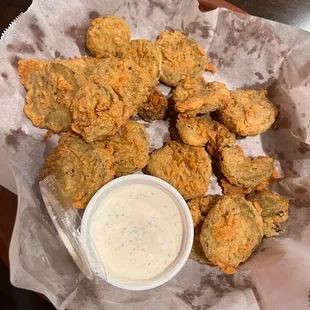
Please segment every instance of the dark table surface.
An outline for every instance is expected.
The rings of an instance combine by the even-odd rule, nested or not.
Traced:
[[[310,31],[310,0],[229,0],[229,2],[241,8],[250,14],[268,19],[274,20],[282,23],[294,26]]]
[[[294,26],[310,31],[310,0],[229,0],[230,3],[253,15],[266,18]],[[43,300],[33,293],[14,288],[9,283],[8,273],[4,264],[0,262],[0,304],[4,306],[4,309],[54,309]],[[0,186],[0,217],[1,221],[0,230],[0,258],[4,263],[8,265],[8,249],[15,218],[17,201],[17,196]],[[21,13],[26,11],[32,1],[30,0],[0,0],[0,33],[8,27],[9,23]],[[209,8],[214,8],[217,4],[225,6],[225,1],[221,0],[199,0],[206,3],[211,2]]]

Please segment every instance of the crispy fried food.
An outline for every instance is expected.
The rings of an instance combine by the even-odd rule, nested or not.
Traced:
[[[168,182],[178,190],[185,199],[190,199],[202,196],[206,193],[210,181],[211,173],[211,164],[208,155],[203,148],[189,146],[173,141],[169,141],[165,146],[157,150],[151,154],[150,160],[148,165],[148,169],[151,175],[158,177]]]
[[[104,140],[107,146],[111,151],[115,160],[116,176],[121,176],[125,175],[132,174],[145,167],[149,160],[149,137],[147,133],[143,124],[139,124],[132,121],[128,121],[124,126],[120,128],[118,132],[112,136],[109,137]]]
[[[95,57],[100,58],[106,58],[113,57],[117,56],[118,50],[130,42],[130,29],[123,19],[115,16],[103,16],[95,19],[91,22],[91,26],[88,30],[86,40],[86,45],[88,49]]]
[[[269,182],[273,180],[274,172],[274,167],[275,163],[274,159],[268,156],[261,156],[251,159],[245,155],[241,147],[236,146],[229,148],[224,148],[221,154],[220,159],[220,165],[222,172],[231,184],[247,189],[251,188],[253,189],[258,186],[262,183]]]
[[[223,196],[217,195],[208,195],[203,197],[192,199],[187,202],[189,208],[193,219],[193,223],[195,228],[200,226],[199,225],[201,224],[205,217],[211,209]]]
[[[203,250],[202,246],[200,242],[200,235],[196,235],[194,239],[193,244],[190,255],[189,257],[194,260],[202,264],[212,264],[206,257]]]
[[[125,58],[130,59],[140,66],[143,71],[148,74],[150,80],[148,84],[155,87],[158,81],[160,75],[161,67],[161,53],[152,41],[148,40],[144,40],[140,39],[141,40],[132,40],[129,45],[125,45],[118,53],[120,58]]]
[[[223,148],[228,147],[232,147],[235,143],[236,139],[234,134],[229,131],[226,127],[219,123],[206,116],[202,117],[188,117],[181,115],[179,115],[176,126],[180,134],[181,138],[183,142],[189,145],[196,146],[203,146],[206,144],[208,144],[207,148],[210,155],[218,156],[222,152]]]
[[[72,127],[71,125],[72,130],[79,134],[84,138],[86,142],[92,142],[98,140],[102,140],[104,137],[115,134],[120,127],[125,124],[131,113],[127,108],[127,107],[118,97],[111,87],[98,85],[89,81],[78,91],[74,99],[71,107],[73,122]]]
[[[57,133],[63,131],[69,130],[72,122],[72,114],[70,110],[72,101],[78,90],[85,82],[89,68],[92,68],[101,61],[92,58],[82,58],[71,60],[56,60],[52,61],[44,60],[23,60],[19,61],[18,69],[21,80],[27,91],[26,100],[26,104],[23,111],[32,122],[34,126],[41,128],[45,128]]]
[[[173,93],[173,99],[175,102],[175,110],[180,113],[185,113],[189,115],[194,116],[198,114],[204,114],[218,109],[226,106],[230,104],[231,100],[231,96],[229,91],[226,87],[224,83],[218,82],[206,82],[202,76],[197,78],[186,78],[179,82]]]
[[[234,185],[230,183],[229,182],[226,178],[222,178],[220,181],[220,185],[222,188],[224,195],[229,196],[244,196],[248,194],[252,191],[252,188],[245,188]]]
[[[267,99],[267,90],[262,90],[258,91],[254,90],[238,90],[236,91],[231,91],[232,100],[231,104],[222,107],[219,112],[220,119],[225,124],[227,128],[241,136],[254,136],[264,132],[269,129],[274,122],[277,114],[277,108]]]
[[[179,31],[175,31],[171,32],[166,30],[159,34],[159,36],[155,44],[158,47],[162,54],[162,67],[160,81],[170,86],[176,86],[180,80],[186,77],[195,77],[201,74],[204,70],[208,68],[208,65],[205,52],[196,42],[189,38]]]
[[[177,128],[181,138],[184,143],[193,146],[204,146],[209,140],[209,136],[207,133],[207,123],[209,120],[209,118],[205,117],[198,118],[194,117],[188,117],[181,115],[179,115],[177,120],[176,127]]]
[[[259,192],[251,193],[246,199],[254,204],[258,204],[262,211],[261,215],[263,219],[263,229],[265,237],[271,237],[279,234],[279,233],[285,231],[281,227],[281,223],[288,221],[288,215],[289,201],[283,197],[278,194],[267,189],[263,189],[263,190]]]
[[[110,86],[120,99],[126,106],[127,110],[129,113],[128,118],[133,115],[136,114],[141,104],[146,101],[148,96],[150,86],[150,80],[148,72],[143,71],[140,66],[136,64],[133,60],[125,59],[112,58],[108,59],[96,66],[91,77],[92,81],[104,87],[106,86]]]
[[[243,197],[234,196],[224,197],[218,201],[215,205],[209,212],[203,224],[200,237],[200,241],[204,252],[208,260],[217,265],[226,273],[231,274],[235,273],[237,266],[248,258],[259,244],[263,236],[263,222],[261,217],[257,211],[250,202],[246,201]]]
[[[199,262],[203,264],[212,264],[207,259],[204,253],[200,242],[200,238],[201,228],[207,214],[223,196],[217,195],[209,195],[207,196],[193,199],[187,202],[192,215],[193,220],[195,229],[195,234],[192,249],[190,254],[190,258]]]
[[[60,184],[65,193],[71,198],[74,207],[80,209],[85,208],[88,202],[98,189],[111,180],[112,180],[115,174],[114,165],[114,160],[112,155],[102,142],[87,143],[77,135],[69,133],[60,138],[58,145],[47,158],[44,166],[39,175],[39,179],[42,180],[49,175],[53,175]]]
[[[213,208],[216,203],[223,198],[223,196],[217,195],[209,195],[202,197],[193,199],[187,202],[187,203],[192,214],[192,216],[194,212],[193,220],[194,222],[194,227],[195,227],[199,224],[199,220],[194,221],[194,216],[196,220],[197,218],[202,219],[202,217],[207,215],[209,211]],[[200,215],[200,216],[197,215],[201,214]]]
[[[203,217],[200,210],[198,202],[194,201],[199,199],[194,199],[192,200],[191,200],[187,203],[191,213],[193,222],[194,228],[198,226],[201,222],[203,219]]]
[[[234,195],[244,196],[249,194],[254,191],[260,191],[264,189],[270,185],[275,181],[278,179],[279,175],[276,169],[274,168],[271,178],[269,180],[262,182],[255,187],[244,188],[231,184],[226,178],[222,178],[220,182],[224,195],[229,196],[236,196]]]
[[[143,103],[140,107],[138,111],[138,115],[144,120],[149,122],[155,120],[161,120],[165,117],[168,106],[168,101],[166,97],[160,91],[155,88],[152,88],[148,97],[147,101]]]

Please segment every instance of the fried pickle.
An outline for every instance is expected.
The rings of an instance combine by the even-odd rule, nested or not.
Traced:
[[[71,104],[78,90],[86,82],[88,70],[100,62],[93,58],[80,58],[72,60],[23,60],[19,61],[18,69],[21,81],[27,91],[26,100],[26,104],[23,111],[36,127],[48,129],[56,133],[63,131],[69,130],[72,122]]]
[[[73,123],[71,127],[73,131],[79,134],[88,142],[92,142],[98,140],[102,140],[104,137],[115,134],[120,127],[125,124],[131,114],[131,112],[123,102],[119,100],[117,95],[110,86],[101,86],[91,82],[88,82],[78,91],[74,99],[71,107]]]
[[[88,202],[98,189],[114,178],[115,173],[113,157],[111,153],[102,142],[87,143],[77,135],[69,133],[60,138],[58,145],[46,159],[45,165],[39,174],[39,179],[42,180],[49,175],[53,175],[64,191],[72,201],[74,207],[78,209],[85,208]]]
[[[165,95],[163,95],[160,91],[155,88],[152,88],[148,97],[146,101],[147,102],[142,103],[138,111],[138,115],[145,121],[149,122],[155,120],[161,120],[165,118],[166,112],[168,108],[168,101]]]
[[[262,211],[261,215],[263,219],[263,229],[265,237],[271,237],[277,235],[285,230],[282,229],[280,224],[287,221],[288,217],[289,201],[283,197],[278,194],[267,189],[263,189],[262,191],[258,192],[252,193],[245,198],[254,204],[258,204]]]
[[[208,155],[203,148],[189,146],[173,141],[168,141],[165,146],[157,150],[151,154],[148,169],[151,175],[158,177],[166,181],[176,188],[186,200],[202,196],[206,193],[209,185],[211,174],[211,164]]]
[[[209,212],[203,224],[201,231],[200,240],[202,247],[207,259],[214,264],[219,266],[222,271],[229,274],[233,274],[240,263],[244,262],[252,253],[260,243],[263,236],[263,222],[261,217],[257,211],[250,202],[246,201],[243,197],[234,196],[224,197],[218,201],[215,205]]]
[[[241,136],[254,136],[262,133],[269,129],[274,122],[277,114],[277,110],[273,103],[270,102],[267,97],[267,90],[262,90],[258,91],[254,90],[239,90],[235,91],[231,91],[231,95],[232,99],[231,104],[222,107],[219,111],[219,116],[221,120],[227,128]]]
[[[125,175],[132,174],[145,167],[149,160],[149,137],[145,129],[144,125],[132,121],[128,121],[123,127],[121,127],[117,133],[105,139],[104,141],[109,149],[110,149],[115,161],[116,176],[121,176]]]
[[[190,255],[190,258],[204,264],[210,264],[211,262],[207,260],[200,243],[200,239],[201,227],[206,216],[211,209],[223,196],[217,195],[209,195],[207,196],[193,199],[187,202],[189,208],[192,215],[193,220],[195,229],[195,234],[193,244]]]
[[[91,22],[91,26],[88,30],[86,40],[86,45],[91,54],[98,58],[106,58],[113,57],[117,56],[118,50],[124,46],[129,44],[130,40],[130,29],[124,20],[118,17],[114,16],[103,16],[95,19]]]
[[[212,264],[206,257],[206,256],[204,253],[202,246],[200,242],[200,235],[195,235],[195,236],[190,254],[189,258],[194,260],[202,264]]]
[[[156,86],[160,75],[161,67],[161,53],[152,41],[148,40],[144,40],[140,39],[141,40],[132,40],[129,45],[125,45],[118,53],[118,57],[129,59],[133,61],[138,65],[139,65],[144,72],[148,74],[149,80],[148,84],[151,86]]]
[[[253,187],[245,188],[234,185],[229,182],[226,178],[222,178],[220,181],[220,185],[223,191],[224,195],[229,196],[236,196],[234,195],[244,196],[249,194],[254,191],[260,191],[264,189],[270,185],[276,180],[278,179],[279,175],[276,169],[274,168],[271,178],[269,180],[259,183],[257,186]]]
[[[141,104],[146,101],[149,93],[150,84],[150,80],[148,72],[143,71],[140,66],[130,59],[124,59],[112,58],[106,60],[95,67],[90,79],[97,84],[103,86],[103,87],[108,86],[112,88],[119,98],[126,106],[127,110],[129,113],[128,118],[133,115],[136,114]]]
[[[239,187],[247,189],[254,188],[258,186],[262,183],[273,181],[275,167],[274,169],[275,162],[274,159],[268,156],[261,156],[251,159],[245,155],[241,147],[239,146],[235,146],[230,148],[224,148],[221,154],[220,159],[220,164],[221,170],[224,175],[230,183]]]
[[[161,32],[155,44],[158,47],[162,54],[162,64],[160,81],[170,86],[176,86],[178,82],[186,77],[195,77],[201,74],[204,70],[208,68],[208,64],[205,51],[194,41],[186,36],[181,31],[175,31],[171,32],[166,30]]]
[[[187,203],[191,213],[193,220],[194,227],[198,227],[201,223],[210,210],[223,196],[217,195],[208,195],[206,196],[189,200]]]
[[[248,194],[252,191],[252,188],[245,188],[234,185],[229,182],[226,178],[222,178],[220,181],[220,185],[223,191],[224,195],[229,196],[244,196]]]
[[[225,126],[213,120],[209,117],[188,117],[181,115],[179,115],[176,126],[183,142],[189,145],[196,146],[203,146],[207,144],[207,149],[210,155],[218,156],[222,151],[226,147],[232,147],[235,143],[236,139],[234,134],[229,131]]]
[[[198,114],[204,114],[209,112],[214,111],[225,106],[229,105],[231,101],[231,96],[229,91],[226,87],[224,83],[218,82],[206,82],[202,76],[197,78],[186,78],[179,82],[173,93],[173,99],[175,103],[175,110],[180,113],[184,113],[191,116],[194,116]]]
[[[190,210],[193,222],[194,228],[197,227],[202,220],[203,218],[200,210],[198,204],[194,203],[188,203],[188,206]]]

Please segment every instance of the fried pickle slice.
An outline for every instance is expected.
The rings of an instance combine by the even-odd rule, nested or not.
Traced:
[[[114,157],[115,163],[116,176],[121,176],[125,175],[132,174],[143,168],[148,164],[149,158],[149,137],[145,129],[144,125],[132,121],[128,121],[124,126],[119,129],[117,133],[112,136],[106,138],[104,141]]]
[[[176,126],[183,142],[186,144],[194,146],[203,146],[207,144],[207,149],[210,155],[219,156],[219,155],[225,147],[230,147],[234,146],[236,140],[235,135],[228,130],[225,126],[213,120],[209,117],[188,117],[181,115],[179,115]]]
[[[210,118],[206,117],[200,117],[202,118],[194,117],[189,117],[181,115],[179,115],[177,120],[176,127],[177,128],[181,138],[184,143],[188,145],[195,146],[204,146],[209,140],[209,136],[207,133],[207,124]]]
[[[211,209],[223,196],[217,195],[208,195],[206,196],[197,198],[189,200],[187,204],[189,208],[193,219],[193,223],[195,228],[199,226],[204,219],[205,217]]]
[[[77,135],[68,133],[61,137],[57,146],[46,159],[45,164],[39,175],[39,179],[42,180],[49,175],[53,175],[64,191],[72,201],[75,208],[80,209],[85,208],[88,202],[98,189],[114,178],[115,173],[113,157],[111,153],[102,142],[87,143]]]
[[[151,154],[148,169],[151,175],[158,177],[166,181],[176,188],[186,200],[202,196],[207,192],[212,170],[210,160],[208,155],[203,148],[189,146],[173,141],[168,141],[165,146],[157,150]]]
[[[91,22],[91,26],[88,30],[86,38],[86,46],[93,56],[100,58],[106,58],[113,57],[117,56],[118,50],[124,46],[129,44],[130,40],[130,29],[124,20],[118,17],[114,16],[103,16],[95,19]]]
[[[125,104],[129,113],[128,118],[133,115],[136,114],[141,104],[146,101],[149,93],[150,84],[150,80],[148,72],[143,71],[140,66],[130,59],[124,59],[112,58],[106,60],[95,67],[91,76],[90,77],[95,83],[104,87],[107,86],[111,87],[118,96],[121,101]]]
[[[259,183],[257,186],[253,187],[245,188],[234,185],[229,182],[226,178],[222,178],[220,181],[220,185],[223,191],[224,195],[229,196],[233,196],[237,195],[242,196],[248,195],[254,191],[260,191],[264,189],[270,185],[279,178],[279,176],[278,172],[275,167],[274,169],[271,177],[269,180]]]
[[[95,58],[81,58],[72,60],[23,60],[19,61],[18,69],[21,81],[27,91],[26,98],[26,104],[23,111],[36,127],[48,129],[56,133],[69,130],[72,122],[71,104],[78,90],[86,82],[88,70],[99,63]]]
[[[125,124],[132,112],[127,107],[118,97],[111,87],[96,84],[89,81],[78,91],[74,99],[71,107],[73,123],[71,127],[73,131],[81,135],[86,142],[91,142],[101,140],[107,136],[115,134],[120,127]]]
[[[265,237],[271,237],[279,234],[284,231],[281,227],[281,223],[286,222],[288,218],[289,201],[283,197],[278,194],[267,189],[263,189],[262,191],[252,193],[245,198],[254,204],[258,204],[262,211],[261,215],[263,219],[263,229]]]
[[[200,242],[200,234],[196,235],[195,235],[192,247],[189,258],[194,260],[201,264],[207,264],[212,265],[212,262],[209,261],[204,253],[202,246]]]
[[[220,185],[223,191],[224,195],[229,196],[244,196],[248,194],[252,191],[252,188],[245,188],[234,185],[229,182],[226,178],[222,178],[220,181]]]
[[[118,53],[118,57],[129,59],[133,61],[138,65],[139,65],[144,72],[148,74],[149,80],[148,84],[155,87],[158,81],[160,75],[161,67],[161,53],[152,41],[139,39],[140,40],[132,40],[129,44],[124,46]]]
[[[224,196],[215,205],[209,212],[202,226],[200,240],[202,247],[207,259],[214,264],[219,266],[221,270],[228,274],[233,274],[240,263],[248,259],[251,254],[260,243],[263,236],[263,223],[262,218],[252,204],[239,196],[232,196],[228,197]]]
[[[186,36],[181,31],[175,31],[171,32],[167,30],[160,33],[155,44],[158,47],[162,54],[162,64],[160,81],[170,86],[176,86],[178,82],[186,77],[194,77],[198,76],[204,72],[204,70],[208,68],[208,64],[205,51],[194,41]]]
[[[206,216],[211,209],[223,196],[217,195],[209,195],[207,196],[193,199],[187,202],[189,208],[192,215],[194,225],[195,229],[195,234],[193,244],[190,255],[190,258],[200,263],[205,264],[212,264],[206,257],[204,253],[201,245],[200,240],[201,227]]]
[[[186,78],[179,82],[173,93],[173,99],[175,103],[175,110],[180,113],[184,113],[191,116],[194,116],[198,114],[203,114],[220,109],[221,108],[230,104],[231,100],[231,96],[229,91],[224,83],[218,82],[206,82],[203,77],[198,77],[196,78]]]
[[[230,148],[224,148],[221,154],[220,159],[220,167],[223,174],[231,184],[235,185],[239,187],[247,189],[251,188],[253,189],[263,183],[267,182],[268,185],[271,180],[273,180],[275,167],[274,169],[275,162],[273,158],[268,156],[261,156],[251,159],[245,155],[241,147],[239,146],[235,146]]]
[[[267,99],[267,90],[237,90],[235,91],[231,91],[231,95],[232,99],[231,104],[222,107],[219,112],[219,117],[228,129],[236,133],[241,136],[254,136],[262,133],[269,129],[274,122],[277,114],[277,108]]]
[[[155,88],[152,88],[146,101],[146,102],[142,103],[138,111],[138,115],[145,121],[150,122],[156,120],[161,120],[165,118],[166,112],[168,108],[168,101],[165,95],[163,95],[160,91]]]
[[[190,200],[188,203],[187,202],[192,217],[194,228],[198,226],[201,222],[203,219],[203,215],[202,217],[201,211],[199,207],[199,204],[198,199],[200,198],[198,198]]]

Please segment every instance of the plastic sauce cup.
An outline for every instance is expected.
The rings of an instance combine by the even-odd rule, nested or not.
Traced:
[[[159,286],[165,283],[174,277],[179,272],[186,262],[189,256],[193,244],[194,232],[192,217],[188,207],[184,199],[176,189],[166,182],[158,178],[141,174],[135,174],[118,178],[110,182],[101,188],[93,197],[90,201],[83,216],[81,224],[81,240],[83,245],[85,257],[86,257],[90,268],[96,276],[119,288],[130,290],[148,290]],[[90,228],[92,224],[92,218],[98,208],[107,195],[109,193],[127,184],[145,184],[153,186],[169,195],[175,202],[181,216],[183,233],[181,248],[179,253],[172,264],[169,265],[163,272],[151,279],[138,281],[128,281],[116,279],[106,274],[103,264],[95,247],[94,243],[91,239],[90,234]]]

